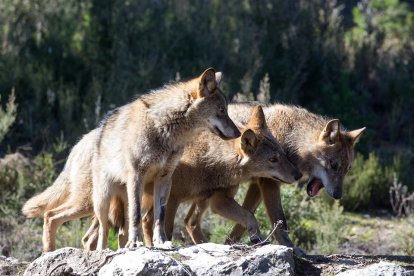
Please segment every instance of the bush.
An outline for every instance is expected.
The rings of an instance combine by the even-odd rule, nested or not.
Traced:
[[[338,201],[334,201],[326,200],[326,195],[322,194],[315,198],[309,198],[305,190],[292,186],[284,186],[282,192],[282,202],[289,228],[289,235],[295,245],[318,254],[329,254],[334,253],[346,236],[345,223],[342,217],[343,210]]]
[[[14,122],[16,118],[17,106],[17,104],[15,104],[15,95],[14,90],[13,90],[10,96],[7,104],[5,109],[2,108],[1,103],[1,95],[0,98],[0,143],[1,143],[5,136],[9,130],[9,129]]]
[[[390,188],[393,183],[395,175],[407,175],[407,170],[406,163],[409,164],[410,162],[409,158],[404,161],[396,155],[390,165],[383,165],[386,161],[381,161],[376,153],[370,153],[367,159],[364,159],[363,155],[358,153],[353,164],[352,169],[346,176],[344,182],[344,187],[343,198],[341,199],[341,203],[347,211],[365,210],[373,206],[387,208],[391,208],[389,200],[389,192]]]
[[[407,220],[408,225],[409,226],[404,229],[403,230],[396,233],[397,238],[397,242],[403,253],[408,255],[410,256],[414,256],[414,214],[412,214]]]

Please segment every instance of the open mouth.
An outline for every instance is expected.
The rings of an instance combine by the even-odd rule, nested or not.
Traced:
[[[323,188],[324,188],[324,186],[321,180],[317,178],[312,178],[308,183],[306,188],[307,192],[310,197],[314,197],[318,195],[319,191]]]

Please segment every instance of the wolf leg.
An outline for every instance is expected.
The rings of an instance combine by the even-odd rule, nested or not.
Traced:
[[[243,203],[242,207],[246,210],[253,214],[254,214],[261,201],[261,196],[259,188],[257,184],[258,180],[260,179],[252,179],[252,180],[251,184],[250,184]],[[231,233],[224,243],[229,244],[230,244],[238,242],[241,238],[245,230],[245,227],[239,224],[238,224],[236,225],[235,225]]]
[[[151,194],[147,193],[144,192],[142,198],[142,208],[141,206],[142,214],[142,226],[145,245],[148,247],[152,246],[153,228],[154,219],[153,204],[153,197]]]
[[[153,244],[155,247],[170,248],[172,247],[171,242],[167,242],[164,225],[165,218],[166,206],[171,189],[172,181],[169,174],[165,176],[158,181],[154,182],[154,225],[153,240]]]
[[[234,199],[234,193],[229,191],[222,191],[214,193],[210,200],[210,204],[212,211],[236,222],[247,228],[251,242],[256,243],[260,242],[264,240],[260,233],[258,222],[252,213],[245,209],[237,203]]]
[[[179,206],[179,204],[175,199],[170,197],[168,201],[166,210],[165,219],[165,223],[164,221],[166,236],[167,240],[172,241],[173,232],[174,226],[174,221],[177,210]]]
[[[197,244],[203,243],[208,241],[205,237],[201,229],[201,219],[203,215],[209,204],[208,198],[204,200],[199,200],[193,203],[184,221],[185,221],[186,229],[194,243]]]
[[[46,212],[44,215],[43,240],[43,244],[45,252],[54,250],[56,246],[56,234],[58,227],[64,223],[64,222],[79,218],[93,214],[92,213],[92,209],[86,208],[82,205],[77,204],[78,202],[68,201],[56,208]]]
[[[277,227],[274,232],[274,236],[277,241],[281,244],[289,247],[293,247],[293,244],[288,235],[288,229],[284,212],[282,207],[280,193],[280,189],[281,183],[274,181],[270,179],[263,179],[259,184],[259,186],[264,203],[264,205],[271,223]],[[282,225],[278,226],[279,223],[282,223]]]
[[[85,250],[90,250],[88,251],[95,250],[96,248],[98,238],[99,226],[99,222],[97,218],[95,217],[94,217],[90,226],[85,234],[82,239],[82,244]]]
[[[123,204],[119,207],[122,208],[122,217],[123,217],[122,221],[122,225],[119,226],[118,233],[118,248],[124,248],[126,245],[128,241],[128,199],[126,194],[123,194],[121,198]]]
[[[128,241],[126,247],[130,248],[134,248],[142,246],[144,244],[140,241],[141,239],[141,200],[143,185],[143,173],[137,171],[131,170],[128,176],[127,186],[128,208]]]

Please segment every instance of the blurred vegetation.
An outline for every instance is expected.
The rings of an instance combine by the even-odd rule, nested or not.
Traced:
[[[364,211],[376,208],[390,208],[389,192],[395,178],[411,193],[414,189],[413,177],[414,115],[414,7],[407,1],[391,0],[329,1],[283,0],[201,1],[178,0],[174,1],[86,0],[82,1],[44,0],[33,1],[3,0],[0,4],[0,106],[0,156],[23,149],[31,149],[25,155],[31,157],[18,166],[0,166],[0,219],[0,230],[23,228],[20,208],[26,199],[50,185],[62,168],[70,145],[74,144],[82,134],[94,128],[108,110],[131,101],[133,97],[175,79],[194,77],[210,65],[225,73],[223,89],[230,99],[258,100],[264,102],[282,102],[300,105],[316,113],[338,118],[349,130],[366,126],[367,130],[357,147],[359,153],[345,181],[344,197],[339,204],[323,198],[310,201],[302,191],[290,187],[283,190],[283,203],[289,222],[291,238],[300,246],[308,250],[329,253],[343,240],[341,215],[343,210]],[[213,241],[221,241],[232,225],[218,218],[210,234]],[[257,216],[265,231],[271,231],[264,210],[260,207]],[[78,244],[81,229],[63,239],[74,246]],[[74,226],[77,230],[86,227],[83,222]],[[111,232],[111,243],[114,247],[116,235]],[[30,227],[40,227],[41,223],[34,222]]]
[[[1,105],[1,94],[0,97],[0,143],[4,138],[4,136],[8,133],[9,129],[14,122],[16,118],[16,112],[17,106],[15,103],[15,97],[14,90],[10,96],[9,95],[9,100],[7,104],[6,103],[6,108],[3,109]]]

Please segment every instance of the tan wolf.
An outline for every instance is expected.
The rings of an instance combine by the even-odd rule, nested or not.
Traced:
[[[353,131],[346,131],[340,124],[338,119],[330,120],[312,113],[302,108],[286,105],[277,104],[264,107],[264,111],[269,128],[272,134],[281,144],[288,157],[304,175],[301,181],[307,183],[307,192],[310,197],[316,196],[321,189],[325,188],[327,193],[332,197],[338,199],[342,196],[342,186],[344,177],[351,167],[354,157],[354,147],[365,128],[358,129]],[[279,243],[290,247],[294,247],[287,233],[287,226],[280,198],[280,189],[281,181],[270,178],[260,178],[254,177],[251,182],[243,206],[246,213],[254,213],[262,198],[268,215],[273,225],[277,225],[278,221],[282,221],[284,225],[275,229],[274,236]],[[200,220],[203,213],[214,198],[222,194],[232,195],[232,188],[212,192],[211,198],[197,199],[191,207],[185,219],[187,230],[195,243],[206,241],[201,231]],[[248,115],[255,107],[251,104],[229,104],[229,116],[237,123],[245,124],[249,119]],[[226,242],[230,243],[239,240],[244,231],[245,226],[239,222]],[[220,208],[224,210],[232,208],[226,201],[220,201]],[[168,215],[175,210],[167,208],[167,214],[166,223],[169,219]],[[304,254],[299,248],[295,248],[296,254]],[[175,213],[169,216],[174,217]]]
[[[92,155],[85,154],[90,160],[89,170],[81,168],[88,175],[83,179],[78,177],[79,183],[69,183],[75,185],[90,183],[92,174],[93,183],[92,188],[93,207],[100,222],[98,249],[106,248],[108,211],[111,200],[116,201],[118,196],[122,196],[126,193],[118,191],[127,189],[128,198],[122,198],[123,206],[129,226],[129,247],[140,246],[140,195],[146,184],[151,183],[154,188],[154,205],[156,224],[155,229],[154,244],[162,246],[165,241],[163,217],[165,205],[168,198],[171,182],[170,177],[182,154],[184,145],[203,129],[209,129],[223,139],[231,139],[240,136],[240,132],[228,116],[225,97],[218,87],[222,75],[209,68],[199,77],[189,81],[168,85],[115,110],[106,118],[98,129],[91,132],[90,135],[97,135],[96,139],[89,138],[85,143],[93,142]],[[87,206],[71,207],[72,213],[66,212],[65,208],[76,202],[76,198],[82,193],[85,197],[91,193],[81,188],[77,194],[69,193],[72,188],[56,182],[68,183],[63,171],[55,183],[43,193],[28,201],[23,208],[23,213],[30,217],[37,216],[43,212],[45,216],[44,239],[44,251],[54,250],[56,228],[65,221],[90,214],[84,210],[90,210],[90,199],[81,203]],[[57,188],[58,193],[49,198],[49,203],[44,203],[44,198]],[[65,186],[66,190],[60,187]],[[131,204],[127,205],[128,200]]]
[[[303,175],[301,182],[306,184],[307,194],[312,197],[316,196],[321,189],[325,188],[328,195],[336,199],[341,198],[342,192],[343,180],[346,174],[351,168],[354,157],[354,148],[365,128],[349,131],[345,130],[338,119],[331,120],[298,107],[278,104],[263,107],[266,121],[271,132],[281,144],[289,159],[300,170]],[[284,223],[282,228],[277,228],[274,232],[274,237],[280,244],[292,247],[294,246],[288,235],[286,221],[280,198],[280,181],[267,178],[254,178],[251,183],[242,206],[248,211],[254,213],[262,199],[270,220],[273,226],[280,220]],[[229,109],[229,115],[236,122],[242,123],[248,120],[247,114],[254,107],[250,104],[230,104]],[[239,224],[235,226],[227,241],[229,243],[239,241],[244,231],[244,226]],[[197,207],[193,206],[192,211],[197,211]]]
[[[301,178],[301,174],[288,160],[285,153],[269,131],[266,124],[262,108],[257,106],[248,112],[252,114],[248,122],[244,126],[239,128],[242,133],[240,138],[230,141],[223,141],[207,132],[202,133],[184,148],[184,152],[179,164],[173,174],[171,191],[166,210],[165,225],[167,236],[171,240],[175,214],[180,203],[191,200],[204,200],[208,197],[212,210],[216,213],[241,224],[248,229],[249,235],[252,242],[258,242],[262,240],[258,224],[253,214],[245,210],[234,200],[234,196],[241,181],[255,177],[266,177],[287,183],[291,183]],[[143,218],[143,226],[146,246],[151,244],[153,217],[152,207],[153,203],[152,188],[144,191],[142,202]],[[84,245],[87,249],[93,249],[96,243],[98,224],[96,219],[83,239]],[[191,237],[197,243],[207,241],[200,231],[193,231],[199,235]],[[115,213],[117,217],[122,217],[123,209],[111,208],[111,213]],[[200,223],[202,213],[198,215],[197,221],[187,227],[197,227]]]

